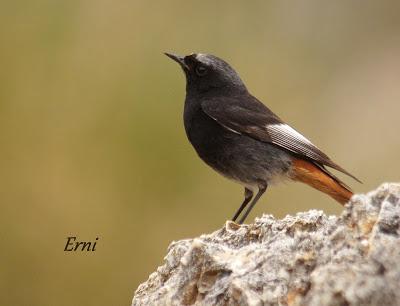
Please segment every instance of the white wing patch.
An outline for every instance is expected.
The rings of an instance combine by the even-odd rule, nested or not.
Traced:
[[[313,146],[314,146],[310,141],[298,132],[286,124],[275,124],[273,125],[268,125],[266,128],[270,135],[273,142],[279,140],[285,142],[282,136],[284,136],[287,140],[288,141],[293,140]],[[276,136],[280,135],[280,137]]]

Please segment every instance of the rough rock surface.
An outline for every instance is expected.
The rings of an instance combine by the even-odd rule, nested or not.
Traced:
[[[190,239],[174,242],[169,246],[164,265],[160,267],[136,290],[132,305],[305,305],[309,306],[334,305],[400,305],[400,184],[384,184],[376,190],[365,195],[355,195],[340,216],[327,216],[320,211],[313,210],[278,220],[267,214],[256,220],[254,224],[240,226],[228,221],[223,228],[213,233]]]

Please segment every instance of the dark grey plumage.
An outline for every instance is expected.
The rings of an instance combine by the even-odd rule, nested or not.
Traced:
[[[303,136],[286,124],[262,103],[250,94],[239,76],[231,66],[216,56],[204,54],[193,54],[183,57],[167,53],[165,54],[180,64],[186,76],[186,95],[184,111],[184,122],[185,130],[189,140],[202,160],[225,177],[236,181],[245,186],[245,200],[233,219],[235,220],[253,196],[253,192],[257,190],[257,195],[239,222],[243,222],[250,211],[270,183],[290,177],[293,159],[298,157],[309,160],[341,184],[345,185],[323,167],[328,166],[354,177],[334,162],[325,154]]]

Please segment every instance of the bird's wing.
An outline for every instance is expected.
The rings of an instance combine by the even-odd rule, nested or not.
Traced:
[[[359,181],[357,178],[335,163],[324,153],[297,131],[285,123],[262,103],[252,96],[249,95],[245,97],[223,98],[224,99],[217,98],[205,100],[201,104],[202,111],[222,126],[234,132],[249,136],[260,141],[271,143],[291,152],[303,158],[307,158],[321,166],[328,166],[342,172]],[[244,98],[247,103],[242,103]]]

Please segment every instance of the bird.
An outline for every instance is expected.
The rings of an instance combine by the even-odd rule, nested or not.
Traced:
[[[226,61],[214,55],[202,53],[194,53],[184,56],[168,53],[164,54],[179,64],[183,71],[186,79],[186,94],[183,115],[184,127],[188,139],[201,159],[214,170],[223,176],[238,183],[244,187],[244,199],[231,220],[241,225],[269,186],[284,181],[302,182],[328,195],[343,205],[349,201],[353,194],[350,188],[330,171],[326,167],[334,169],[347,175],[360,183],[362,182],[336,163],[309,140],[285,122],[249,92],[239,75]]]

